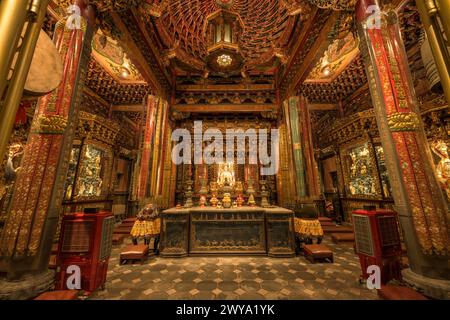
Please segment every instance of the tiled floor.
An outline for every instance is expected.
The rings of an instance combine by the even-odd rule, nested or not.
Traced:
[[[114,248],[110,264],[106,286],[106,290],[93,293],[90,299],[195,299],[377,299],[376,292],[369,290],[358,282],[360,271],[358,259],[350,245],[337,245],[324,241],[327,245],[331,247],[335,256],[335,263],[312,264],[303,257],[280,259],[264,257],[192,257],[180,259],[165,259],[151,256],[145,264],[135,264],[119,265],[119,259],[120,247]]]

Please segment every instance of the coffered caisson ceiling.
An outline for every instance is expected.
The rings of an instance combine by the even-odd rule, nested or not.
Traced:
[[[135,104],[140,102],[145,94],[153,90],[155,81],[161,85],[170,97],[179,79],[193,77],[205,77],[215,81],[216,75],[209,74],[206,60],[208,49],[205,27],[209,16],[222,9],[238,14],[243,26],[239,42],[239,49],[244,59],[243,76],[273,77],[273,83],[283,94],[291,85],[306,61],[311,65],[312,61],[305,54],[311,51],[316,55],[316,67],[308,70],[301,82],[295,85],[295,93],[304,93],[311,101],[319,103],[336,103],[346,98],[366,82],[363,66],[357,50],[357,40],[349,36],[334,42],[327,35],[334,24],[326,22],[336,18],[335,11],[327,7],[327,1],[317,0],[131,0],[93,0],[89,2],[98,7],[100,25],[107,35],[118,39],[107,38],[99,34],[94,40],[94,52],[86,85],[111,104]],[[325,75],[321,67],[326,56],[333,70],[329,76]],[[336,1],[342,8],[351,7],[354,1]],[[125,62],[129,66],[127,79],[120,75]],[[151,80],[146,73],[141,71],[146,68],[156,76]],[[314,46],[320,41],[322,46]]]

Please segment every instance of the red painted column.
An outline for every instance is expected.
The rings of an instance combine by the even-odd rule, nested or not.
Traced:
[[[450,276],[448,260],[449,248],[448,217],[448,207],[434,171],[434,167],[424,131],[412,82],[406,53],[400,31],[396,11],[389,9],[382,11],[375,0],[359,0],[356,6],[357,17],[361,39],[361,49],[365,63],[371,94],[381,139],[386,156],[388,173],[392,186],[395,203],[400,219],[411,268],[404,272],[405,278],[414,279],[415,284],[434,296],[438,292],[428,288],[434,283],[427,278],[449,280]]]
[[[314,149],[312,139],[312,135],[311,120],[308,105],[308,101],[304,96],[300,97],[299,110],[299,115],[301,135],[305,160],[305,167],[308,190],[308,196],[313,200],[317,200],[320,195],[319,176],[317,163],[314,156]]]
[[[143,142],[140,163],[138,183],[137,196],[138,200],[141,200],[147,197],[147,192],[150,174],[150,165],[151,153],[153,149],[152,145],[152,141],[154,134],[155,121],[157,106],[157,99],[153,96],[148,96],[146,102],[145,107],[145,111],[144,122],[142,127],[143,133]]]
[[[10,209],[0,244],[0,269],[8,274],[8,278],[16,279],[25,274],[43,272],[47,270],[52,241],[55,233],[60,212],[64,186],[74,134],[74,130],[78,124],[78,112],[82,90],[91,50],[91,43],[95,25],[95,12],[93,8],[87,5],[87,0],[72,1],[81,8],[80,29],[70,28],[66,25],[66,19],[59,21],[56,27],[54,41],[57,48],[61,54],[64,70],[62,82],[56,90],[40,99],[37,106],[25,151],[15,187]]]

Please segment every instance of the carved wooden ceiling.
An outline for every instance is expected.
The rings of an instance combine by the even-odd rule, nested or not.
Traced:
[[[290,15],[287,7],[278,0],[234,0],[229,10],[238,14],[243,21],[244,29],[240,42],[240,48],[246,61],[245,65],[248,71],[258,72],[258,70],[267,70],[276,65],[280,58],[283,59],[282,52],[287,46],[291,33],[299,21],[298,16]],[[179,61],[186,58],[193,62],[189,68],[178,63],[177,71],[201,71],[206,67],[204,62],[207,55],[205,34],[204,29],[207,16],[215,12],[221,8],[216,0],[174,0],[169,2],[160,19],[153,19],[154,29],[158,32],[165,47],[173,53]]]
[[[337,41],[331,35],[340,17],[338,12],[323,8],[323,1],[316,0],[118,0],[91,0],[98,7],[100,27],[107,37],[97,35],[94,40],[93,57],[90,61],[86,84],[92,94],[110,105],[139,105],[147,92],[158,93],[183,106],[190,106],[194,110],[227,104],[231,108],[237,107],[244,102],[248,104],[245,108],[264,108],[277,105],[288,94],[304,94],[311,103],[336,105],[341,101],[343,108],[342,113],[346,115],[368,108],[368,94],[364,66],[358,50],[358,39],[353,38],[351,33]],[[223,77],[208,73],[206,59],[208,52],[204,29],[207,17],[221,8],[222,2],[230,2],[228,10],[238,14],[244,26],[239,44],[244,60],[243,74]],[[420,20],[413,4],[406,5],[400,16],[407,50],[417,44],[420,33]],[[337,108],[326,111],[316,111],[315,120],[326,114],[335,117]],[[130,73],[127,79],[121,77],[122,67],[126,60]],[[325,59],[330,63],[331,74],[324,74],[323,63]],[[51,19],[45,22],[49,31],[54,24]],[[130,114],[136,112],[134,108],[130,108]],[[267,89],[260,90],[265,85]]]
[[[148,83],[123,83],[119,81],[114,77],[94,58],[89,61],[89,66],[85,84],[90,89],[103,99],[109,103],[117,105],[124,104],[141,104],[145,96],[150,90]]]

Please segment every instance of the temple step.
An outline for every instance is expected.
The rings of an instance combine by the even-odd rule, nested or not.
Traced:
[[[389,285],[385,286],[382,286],[381,289],[377,290],[379,298],[383,300],[428,300],[427,298],[418,292],[410,288],[406,287],[394,286]]]
[[[332,233],[331,236],[332,241],[335,243],[348,242],[352,243],[355,241],[355,237],[354,233]]]

